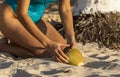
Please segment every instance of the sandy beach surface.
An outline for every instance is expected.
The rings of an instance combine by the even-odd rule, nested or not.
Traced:
[[[62,63],[56,62],[51,58],[36,58],[20,59],[16,59],[11,55],[7,53],[0,53],[0,77],[120,77],[120,53],[119,51],[111,50],[108,49],[103,47],[104,48],[99,48],[97,44],[95,43],[89,43],[85,45],[83,45],[79,43],[77,43],[77,47],[80,49],[82,54],[83,54],[85,61],[85,65],[81,66],[75,66]]]
[[[0,77],[120,77],[120,50],[111,50],[105,47],[99,48],[98,44],[94,43],[88,43],[84,45],[80,44],[82,43],[77,43],[77,46],[79,50],[80,50],[84,57],[85,61],[85,65],[81,66],[75,66],[62,63],[60,63],[53,60],[55,59],[49,58],[31,58],[25,59],[17,58],[17,59],[13,56],[9,54],[4,52],[0,52]],[[47,10],[44,16],[47,20],[51,22],[52,21],[56,21],[53,23],[60,22],[59,15],[58,16],[58,11],[52,10]],[[57,8],[55,5],[54,8]],[[3,37],[1,36],[0,36],[1,39]],[[1,32],[0,35],[2,35]]]

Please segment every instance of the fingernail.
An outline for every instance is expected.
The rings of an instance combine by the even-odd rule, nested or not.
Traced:
[[[67,59],[68,60],[69,60],[68,56]]]
[[[67,61],[66,59],[66,63],[69,63],[68,59]]]
[[[70,46],[70,44],[66,45],[69,46]]]

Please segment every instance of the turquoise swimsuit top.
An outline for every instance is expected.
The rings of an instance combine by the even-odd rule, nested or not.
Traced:
[[[28,10],[28,14],[35,23],[39,21],[41,18],[44,12],[50,3],[55,2],[57,2],[57,0],[31,0]],[[16,11],[17,1],[18,0],[5,0],[5,2],[9,4],[13,9],[15,11]]]

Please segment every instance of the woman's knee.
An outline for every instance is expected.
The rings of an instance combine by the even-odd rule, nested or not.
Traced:
[[[51,57],[52,57],[51,53],[49,51],[43,50],[38,51],[40,52],[36,52],[32,53],[34,54],[34,57],[48,57],[46,58]]]
[[[42,50],[32,49],[31,51],[34,55],[35,56],[40,56],[46,51],[44,50],[40,49]]]

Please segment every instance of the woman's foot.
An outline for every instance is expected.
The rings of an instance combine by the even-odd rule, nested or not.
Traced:
[[[5,44],[8,44],[8,41],[7,38],[4,37],[0,37],[0,50],[4,47]],[[1,52],[1,51],[0,51]]]
[[[3,37],[0,37],[0,47],[2,47],[2,45],[7,44],[8,44],[8,42],[7,38]]]

